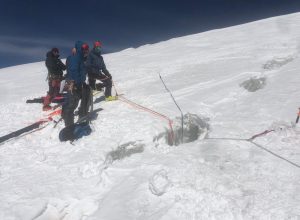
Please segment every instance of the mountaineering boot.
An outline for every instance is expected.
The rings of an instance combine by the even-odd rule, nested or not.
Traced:
[[[116,96],[109,96],[105,98],[105,101],[114,101],[118,99],[118,97]]]

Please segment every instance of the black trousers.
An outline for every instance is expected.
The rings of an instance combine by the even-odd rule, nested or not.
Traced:
[[[96,90],[97,86],[96,84],[96,80],[100,80],[102,83],[102,87],[106,88],[105,89],[105,97],[111,96],[112,82],[113,81],[109,78],[105,78],[105,75],[102,75],[90,73],[88,75],[89,84],[92,89]]]
[[[65,125],[66,127],[71,125],[74,124],[74,112],[78,105],[80,100],[81,100],[78,112],[79,118],[87,115],[88,113],[89,107],[92,103],[91,102],[91,90],[89,86],[85,84],[81,85],[83,86],[78,86],[73,89],[72,91],[68,91],[66,101],[62,109],[62,118],[64,119]]]

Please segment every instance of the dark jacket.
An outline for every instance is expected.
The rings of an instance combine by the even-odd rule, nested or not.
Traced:
[[[111,75],[107,69],[102,56],[100,52],[96,52],[94,48],[89,54],[87,60],[85,64],[86,64],[87,71],[89,75],[101,75],[104,73],[106,76],[111,77]]]
[[[63,63],[59,58],[59,56],[55,56],[52,52],[53,51],[49,51],[46,56],[47,56],[45,63],[48,70],[49,77],[50,76],[60,76],[60,78],[63,74],[63,70],[66,70],[66,66]]]
[[[86,78],[86,71],[84,63],[84,57],[82,52],[81,47],[83,43],[82,41],[77,41],[75,44],[76,52],[77,53],[68,57],[66,62],[67,68],[67,80],[73,80],[77,86],[79,86],[85,82]]]

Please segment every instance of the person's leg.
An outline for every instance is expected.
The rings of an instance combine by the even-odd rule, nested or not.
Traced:
[[[51,97],[52,99],[56,97],[59,93],[60,89],[60,82],[62,82],[58,79],[54,80],[52,82],[53,91],[51,95]]]
[[[96,90],[96,79],[95,79],[91,77],[88,78],[88,79],[90,87],[94,90]]]
[[[50,78],[48,79],[49,91],[48,90],[47,94],[44,98],[43,96],[43,110],[46,111],[51,109],[51,107],[50,106],[53,92],[54,92],[52,84],[53,80]]]
[[[67,97],[67,101],[66,102],[63,106],[62,111],[62,118],[64,119],[65,125],[66,127],[71,125],[74,124],[74,111],[78,105],[80,99],[77,93],[77,91],[68,91]]]
[[[96,85],[95,86],[97,91],[102,91],[104,87],[102,83],[96,83]]]
[[[49,74],[48,80],[48,84],[49,88],[47,93],[49,94],[51,92],[52,88],[52,80]]]
[[[51,105],[51,94],[50,96],[49,91],[45,97],[43,97],[43,111],[46,111],[51,109],[50,103]]]
[[[94,90],[96,90],[96,81],[97,75],[92,73],[88,73],[88,80],[90,87]]]
[[[105,86],[105,96],[106,98],[110,96],[111,96],[112,83],[111,79],[108,78],[102,81],[103,83],[104,88]]]
[[[88,85],[84,85],[82,89],[82,96],[80,105],[79,110],[79,118],[86,116],[88,113],[90,103],[90,99],[91,91],[89,86]]]

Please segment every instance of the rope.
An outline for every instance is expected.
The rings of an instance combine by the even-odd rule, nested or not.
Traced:
[[[265,130],[265,131],[258,134],[254,135],[250,138],[246,139],[240,138],[207,138],[207,140],[227,140],[240,141],[244,141],[250,143],[259,148],[280,159],[285,161],[290,164],[300,169],[300,165],[297,164],[281,156],[254,142],[252,141],[256,138],[267,134],[271,132],[273,132],[276,130]],[[114,83],[113,84],[114,88],[116,92],[116,94],[119,98],[119,100],[124,102],[130,105],[135,108],[143,110],[163,119],[167,120],[170,128],[171,134],[171,140],[173,144],[174,142],[174,133],[172,125],[172,120],[166,116],[162,114],[150,109],[136,103],[126,98],[123,95],[119,97]],[[179,106],[178,107],[180,110]]]
[[[112,84],[114,88],[119,100],[124,102],[135,108],[143,110],[152,114],[167,121],[170,128],[169,141],[170,143],[174,144],[174,132],[172,124],[173,123],[171,119],[164,115],[155,111],[138,104],[124,97],[124,95],[119,95],[119,93],[117,91],[116,86],[113,80],[112,79]]]
[[[248,139],[250,141],[254,140],[256,138],[267,134],[276,130],[265,130],[265,131],[255,135]]]
[[[234,138],[207,138],[207,140],[226,140],[239,141],[243,141],[248,142],[263,150],[280,159],[285,161],[290,164],[298,168],[300,168],[300,165],[297,164],[277,154],[266,148],[261,145],[254,142],[253,141],[250,137],[250,139]]]
[[[300,168],[300,165],[297,164],[277,154],[258,144],[252,141],[249,140],[247,141],[253,144],[259,148],[273,155],[274,156],[283,160],[298,168]]]
[[[60,115],[62,113],[62,109],[58,109],[48,114],[47,116],[50,117],[57,115]]]
[[[173,100],[173,101],[179,110],[181,114],[181,126],[182,128],[181,141],[183,144],[184,132],[184,127],[183,129],[184,125],[183,127],[184,122],[182,121],[184,121],[183,118],[183,113],[181,109],[173,96],[171,92],[167,87],[165,83],[160,74],[159,75],[160,79],[162,82],[165,88],[170,95]]]
[[[173,123],[171,119],[164,115],[155,111],[138,104],[126,98],[122,95],[123,96],[118,96],[118,99],[123,102],[126,103],[135,108],[138,109],[148,112],[156,116],[165,120],[167,120],[168,124],[170,128],[169,141],[171,141],[172,145],[174,142],[174,132],[172,124]]]
[[[117,96],[119,96],[114,82],[112,79],[112,84],[114,88],[116,95]]]

